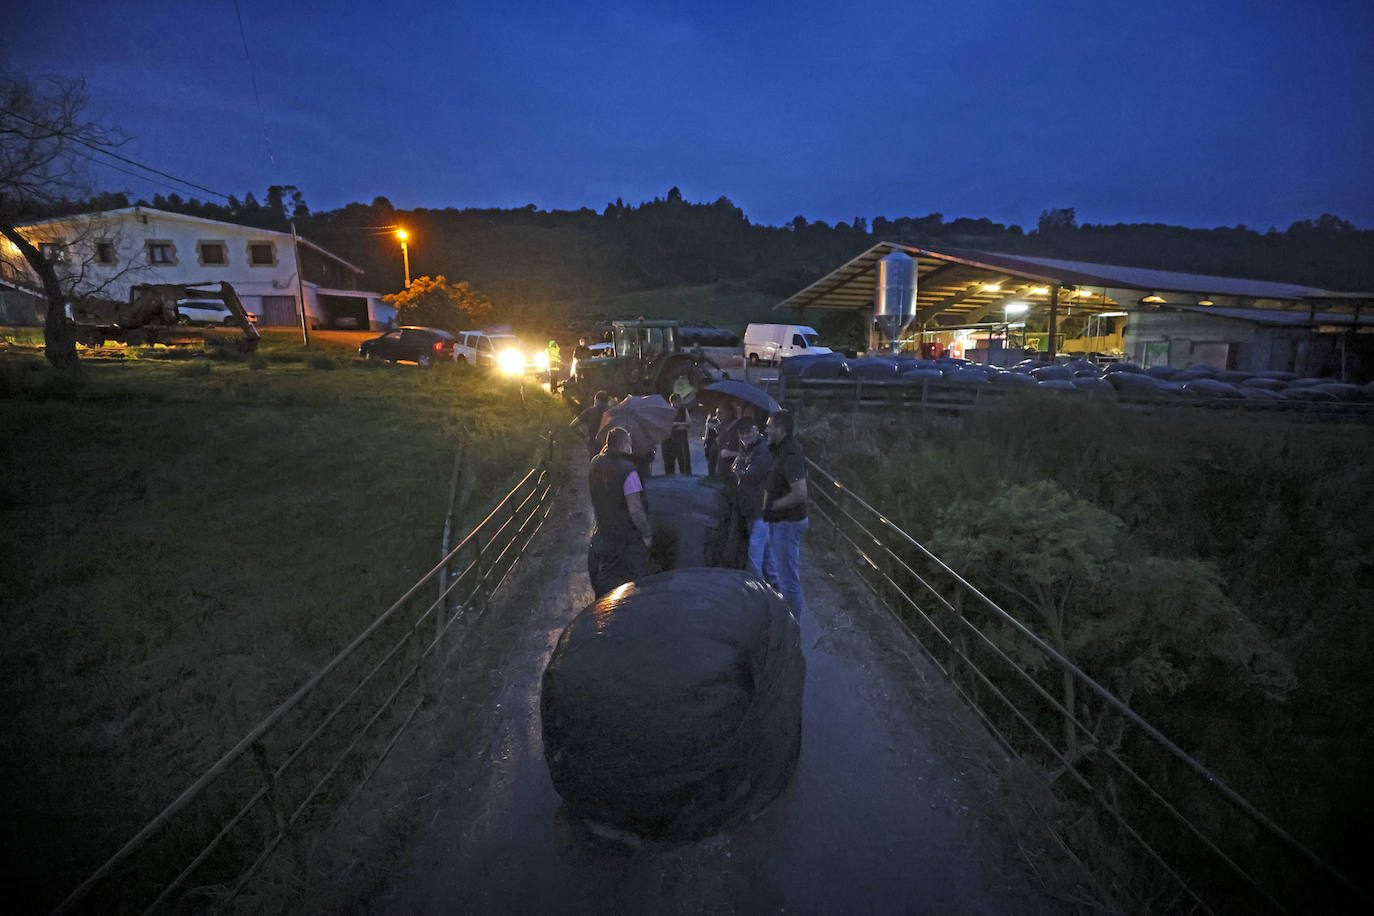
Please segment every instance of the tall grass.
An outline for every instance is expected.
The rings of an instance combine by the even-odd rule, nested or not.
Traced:
[[[1200,680],[1167,701],[1138,697],[1132,705],[1348,873],[1357,873],[1371,852],[1371,842],[1347,812],[1374,808],[1374,794],[1365,775],[1374,747],[1374,686],[1369,677],[1374,638],[1368,611],[1374,604],[1374,524],[1368,510],[1374,491],[1367,458],[1374,450],[1374,428],[1358,425],[1171,411],[1148,417],[1105,405],[1026,402],[960,419],[806,413],[800,426],[811,455],[920,541],[939,540],[942,514],[954,503],[991,498],[1012,486],[1046,479],[1123,521],[1125,536],[1143,554],[1204,563],[1217,570],[1223,591],[1295,673],[1298,687],[1284,700],[1251,695],[1242,702],[1231,684]],[[945,559],[979,584],[979,571],[953,555]]]
[[[497,497],[531,464],[545,429],[563,430],[567,414],[554,398],[495,378],[443,368],[388,367],[362,372],[341,356],[327,357],[340,371],[318,371],[307,364],[138,361],[88,361],[79,380],[63,380],[39,361],[0,354],[0,625],[0,663],[9,674],[0,686],[0,788],[6,813],[2,873],[25,909],[51,905],[437,561],[455,447],[460,440],[478,499]],[[474,503],[466,520],[477,521],[484,506]],[[262,355],[289,352],[285,343]]]

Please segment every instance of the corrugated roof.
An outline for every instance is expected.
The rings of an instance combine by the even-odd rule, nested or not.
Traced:
[[[1374,314],[1323,311],[1319,312],[1292,310],[1234,308],[1210,306],[1181,305],[1165,307],[1179,310],[1249,321],[1261,324],[1290,327],[1328,325],[1374,326]]]
[[[1041,272],[1048,270],[1053,277],[1071,277],[1074,285],[1097,285],[1157,292],[1170,291],[1270,299],[1297,299],[1325,293],[1322,289],[1291,284],[1131,267],[1127,267],[979,251],[966,252],[987,264]]]
[[[861,310],[873,304],[876,262],[894,251],[902,251],[917,260],[917,320],[929,326],[945,327],[966,326],[1000,315],[1007,304],[1025,302],[1034,308],[1047,306],[1052,288],[1060,288],[1059,305],[1081,311],[1135,309],[1150,294],[1161,294],[1166,303],[1181,295],[1192,303],[1225,297],[1234,301],[1220,304],[1247,307],[1260,300],[1275,308],[1308,310],[1310,299],[1323,299],[1328,306],[1337,302],[1374,302],[1374,294],[1336,293],[1300,285],[1090,263],[957,248],[927,249],[881,241],[776,306],[777,310]]]

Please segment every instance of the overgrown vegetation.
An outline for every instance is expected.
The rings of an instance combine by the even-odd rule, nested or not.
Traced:
[[[21,345],[0,351],[0,452],[7,472],[0,484],[0,663],[9,674],[0,688],[0,781],[4,794],[4,882],[21,910],[47,909],[423,574],[437,560],[456,445],[461,440],[476,495],[457,527],[481,518],[486,500],[504,492],[533,462],[545,430],[563,428],[567,413],[554,398],[456,367],[357,369],[344,344],[317,338],[308,354],[286,335],[270,335],[254,363],[209,359],[90,359],[76,379],[57,372]]]
[[[1374,606],[1374,529],[1366,512],[1374,493],[1367,457],[1374,441],[1370,427],[1171,412],[1147,417],[1100,405],[1027,402],[957,420],[814,418],[805,431],[812,454],[848,485],[882,505],[884,512],[1305,842],[1349,874],[1360,875],[1372,849],[1360,816],[1374,805],[1366,772],[1374,747],[1374,686],[1368,676],[1374,641],[1368,610]],[[1060,699],[1094,723],[1093,698],[1075,697],[1066,679]],[[1079,751],[1072,729],[1053,730],[1070,763]],[[1014,646],[1001,632],[987,633],[995,641]]]

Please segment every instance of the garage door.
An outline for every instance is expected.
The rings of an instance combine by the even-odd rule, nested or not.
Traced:
[[[260,321],[261,326],[282,326],[289,327],[299,325],[295,296],[262,296],[263,312]]]

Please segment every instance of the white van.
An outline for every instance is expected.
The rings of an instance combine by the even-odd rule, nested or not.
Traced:
[[[773,364],[789,357],[801,355],[818,355],[830,353],[830,348],[814,345],[818,334],[813,327],[785,324],[749,324],[744,335],[743,357],[752,365],[763,363]]]

